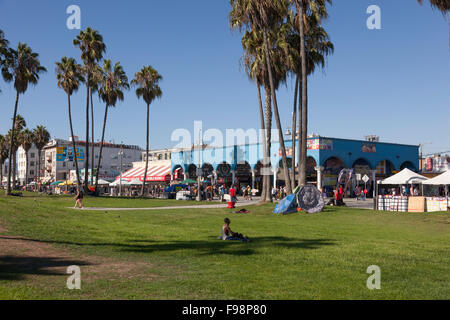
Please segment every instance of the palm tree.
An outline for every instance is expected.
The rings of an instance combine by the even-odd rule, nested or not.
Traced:
[[[262,32],[263,36],[264,49],[270,87],[270,92],[276,121],[278,130],[280,147],[282,155],[283,170],[288,194],[292,192],[287,161],[286,151],[277,100],[276,89],[273,67],[270,51],[276,48],[276,39],[270,36],[270,32],[279,28],[284,19],[288,13],[288,0],[229,0],[232,7],[230,14],[230,24],[232,28],[241,30],[245,28],[252,31],[258,31]]]
[[[7,82],[14,81],[14,87],[16,90],[16,99],[13,118],[12,129],[13,130],[11,140],[9,157],[11,160],[13,150],[15,135],[14,129],[16,125],[16,119],[20,94],[24,94],[27,90],[29,85],[37,85],[39,78],[39,74],[46,71],[46,70],[40,63],[37,53],[33,52],[32,49],[23,43],[19,43],[17,49],[9,49],[2,68],[2,75]],[[11,161],[9,162],[8,183],[6,194],[10,196],[11,190]]]
[[[146,182],[148,166],[149,144],[149,128],[150,124],[149,122],[150,104],[156,99],[162,97],[162,91],[158,83],[162,80],[162,77],[153,67],[149,66],[144,66],[140,71],[136,73],[134,78],[131,83],[137,87],[136,92],[138,99],[142,97],[147,106],[147,120],[146,143],[146,163],[143,182],[141,190],[141,197],[145,196],[144,195],[144,190]]]
[[[293,164],[295,164],[296,151],[295,153],[297,131],[302,133],[303,124],[307,118],[303,116],[301,105],[302,103],[302,92],[298,95],[302,82],[302,71],[301,60],[299,55],[300,37],[294,19],[294,14],[290,13],[290,19],[288,22],[289,28],[288,32],[281,36],[282,45],[285,49],[285,60],[290,72],[295,78],[296,84],[294,98],[293,125],[292,126],[293,130],[292,134],[293,146]],[[327,33],[319,23],[315,15],[309,15],[306,20],[307,24],[307,32],[305,37],[306,51],[307,77],[315,71],[316,66],[323,68],[325,67],[326,57],[334,51],[334,46],[331,42]],[[299,166],[306,161],[306,155],[302,150],[300,145],[299,152]],[[297,117],[297,97],[298,99],[298,112],[300,120],[298,124],[298,130],[296,125]],[[295,189],[295,169],[292,173],[293,187]],[[305,154],[305,158],[301,159],[302,154]],[[300,144],[303,142],[300,139]],[[299,167],[299,172],[301,171]]]
[[[3,166],[6,160],[7,158],[8,160],[8,151],[9,149],[6,137],[2,135],[0,135],[0,187],[2,186],[3,182]]]
[[[300,40],[299,51],[301,62],[301,95],[302,99],[301,108],[301,135],[299,155],[299,185],[303,187],[306,183],[307,137],[308,124],[307,87],[307,66],[306,45],[305,38],[308,16],[312,15],[320,23],[321,19],[327,17],[326,4],[333,2],[330,0],[293,0],[297,13],[297,23]]]
[[[2,68],[5,58],[9,51],[8,49],[9,41],[4,37],[4,33],[0,28],[0,69]],[[1,89],[0,91],[1,93]]]
[[[50,139],[50,134],[44,126],[41,125],[36,127],[33,131],[33,140],[34,144],[38,150],[38,177],[37,181],[40,182],[41,164],[41,153],[44,147],[49,143]]]
[[[81,181],[79,171],[76,144],[73,128],[71,108],[71,95],[79,89],[80,83],[84,82],[85,80],[82,74],[82,66],[76,63],[75,59],[71,58],[63,57],[61,61],[56,63],[57,83],[58,87],[62,88],[66,92],[68,100],[68,112],[69,120],[73,149],[74,158],[76,170],[77,180],[78,186],[81,186]]]
[[[81,31],[79,35],[74,39],[73,44],[81,50],[81,58],[84,64],[84,68],[85,74],[87,95],[86,96],[86,139],[85,162],[84,168],[85,172],[84,179],[84,192],[88,194],[88,183],[89,161],[89,113],[90,85],[92,84],[91,80],[93,71],[98,62],[102,59],[104,51],[106,53],[106,46],[103,41],[103,37],[99,33],[99,32],[88,27],[85,31]]]
[[[450,26],[450,0],[430,0],[430,3],[433,8],[437,8],[440,12],[441,11],[444,16],[447,15],[449,16],[449,28]],[[423,2],[423,0],[418,0],[418,1],[421,5]],[[450,45],[450,30],[449,32],[449,47]]]
[[[33,144],[33,132],[28,129],[23,129],[25,130],[21,131],[18,137],[18,140],[21,146],[24,150],[25,151],[26,165],[25,181],[24,185],[27,185],[28,183],[29,162],[29,156],[28,158],[29,150],[32,148]]]
[[[242,45],[244,50],[244,54],[241,60],[247,74],[251,80],[255,80],[257,85],[259,108],[260,114],[261,128],[263,131],[263,155],[264,159],[263,164],[263,186],[261,202],[271,201],[272,199],[270,184],[271,184],[270,177],[267,173],[271,171],[270,155],[271,145],[272,111],[271,95],[269,78],[265,55],[263,35],[261,31],[246,31],[243,36],[242,41]],[[271,56],[274,68],[275,79],[275,83],[277,90],[279,85],[285,78],[285,69],[282,64],[280,52],[271,51]],[[260,86],[262,85],[265,91],[265,108],[263,113],[261,93]]]
[[[93,93],[98,91],[100,85],[102,80],[102,71],[101,67],[97,64],[95,64],[91,74],[90,83],[89,82],[90,92],[90,107],[91,117],[90,121],[91,125],[91,141],[92,145],[91,166],[92,170],[91,171],[91,181],[94,182],[95,159],[95,145],[94,122],[94,116]]]
[[[95,192],[97,193],[98,182],[99,178],[99,173],[101,166],[102,154],[104,141],[104,137],[107,120],[108,111],[109,107],[115,107],[118,100],[123,102],[124,98],[123,89],[129,89],[129,85],[127,76],[119,62],[117,62],[113,67],[111,60],[105,60],[103,67],[103,77],[99,91],[99,95],[101,99],[105,104],[105,112],[102,132],[102,136],[97,169],[96,175],[95,188]]]

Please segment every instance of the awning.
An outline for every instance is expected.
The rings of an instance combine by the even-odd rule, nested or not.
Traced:
[[[384,180],[378,182],[379,184],[390,185],[416,184],[420,184],[429,179],[425,177],[410,170],[406,168],[400,172],[399,173]]]
[[[163,182],[170,181],[171,171],[171,166],[149,166],[147,171],[146,182]],[[144,177],[145,167],[137,167],[130,170],[121,175],[123,179],[130,181],[136,180],[143,181]],[[119,175],[116,179],[120,179]]]
[[[426,185],[450,185],[450,170],[434,178],[424,182],[423,184]]]

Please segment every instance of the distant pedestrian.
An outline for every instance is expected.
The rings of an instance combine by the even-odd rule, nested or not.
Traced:
[[[83,209],[83,203],[82,205],[83,196],[83,192],[79,189],[78,188],[77,193],[75,197],[76,201],[74,208],[77,208],[79,204],[80,209]]]

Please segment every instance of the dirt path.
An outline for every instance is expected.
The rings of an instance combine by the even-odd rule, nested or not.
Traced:
[[[18,236],[5,235],[7,229],[0,225],[0,280],[24,280],[39,281],[39,278],[47,277],[58,278],[61,283],[65,284],[68,275],[66,269],[70,266],[75,265],[80,267],[82,274],[82,280],[85,284],[98,279],[106,279],[110,280],[128,278],[138,278],[144,280],[149,280],[159,276],[149,273],[152,264],[146,262],[126,261],[110,258],[80,254],[71,250],[54,246],[50,243],[26,238]]]

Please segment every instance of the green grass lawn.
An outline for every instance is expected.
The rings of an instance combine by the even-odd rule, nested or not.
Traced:
[[[450,299],[450,215],[446,213],[439,214],[393,213],[341,208],[328,208],[322,213],[314,215],[299,214],[280,216],[272,214],[273,205],[249,207],[251,214],[245,215],[232,214],[228,209],[182,209],[175,210],[94,212],[65,209],[73,204],[72,198],[46,197],[7,198],[0,196],[0,226],[9,229],[2,234],[25,236],[35,244],[45,244],[70,253],[82,268],[82,290],[71,291],[66,288],[67,275],[54,275],[29,268],[14,268],[15,257],[0,255],[0,299]],[[83,261],[89,256],[115,260],[123,266],[141,266],[139,270],[114,276],[107,269],[101,274],[83,273]],[[217,240],[225,217],[231,218],[231,228],[249,236],[253,242],[245,243]],[[371,264],[381,267],[381,290],[369,291],[365,285],[369,275],[366,271]],[[88,206],[106,206],[105,199],[87,199]],[[122,200],[113,199],[114,207]]]

